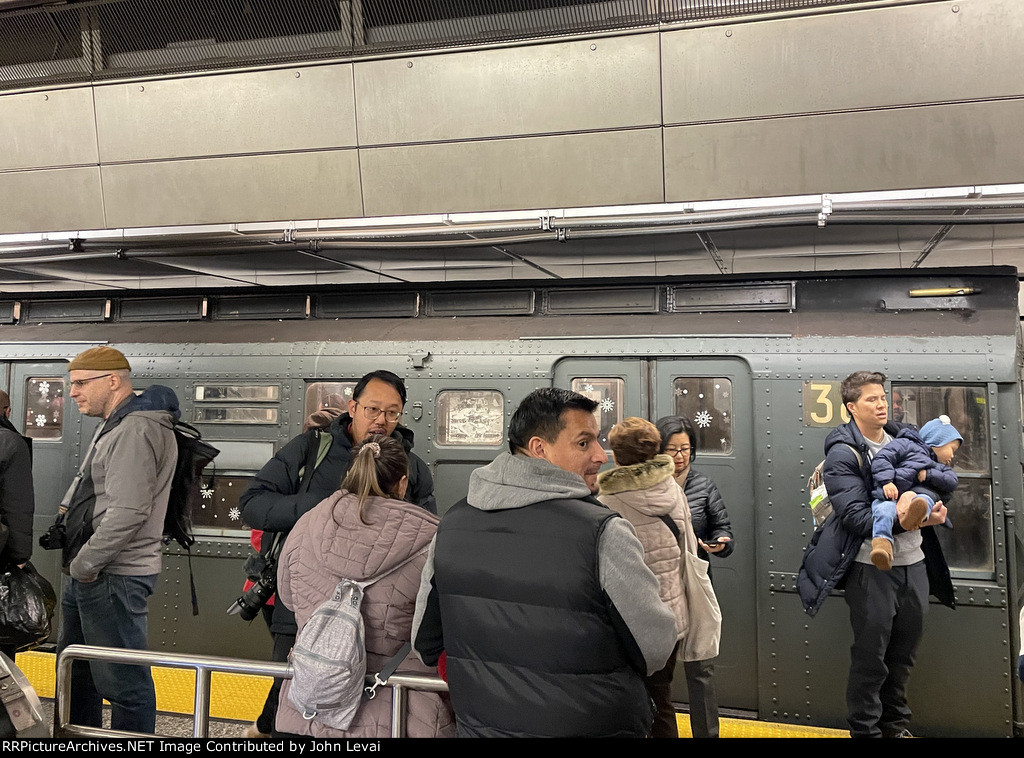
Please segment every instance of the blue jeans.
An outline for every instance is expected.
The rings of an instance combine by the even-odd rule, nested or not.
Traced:
[[[875,500],[872,504],[873,526],[872,538],[884,538],[893,542],[893,525],[896,520],[896,502],[889,500]],[[914,493],[928,502],[929,513],[934,506],[935,502],[933,498],[926,494],[920,493]]]
[[[83,583],[65,575],[62,597],[62,615],[58,635],[57,654],[73,643],[141,650],[148,648],[147,620],[148,600],[155,587],[157,575],[127,576],[101,573],[94,582]],[[72,724],[101,727],[102,699],[109,701],[112,707],[111,729],[147,733],[155,732],[156,702],[153,680],[148,666],[77,660],[72,665],[70,720]]]

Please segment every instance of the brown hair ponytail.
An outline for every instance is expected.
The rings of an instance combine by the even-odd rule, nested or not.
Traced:
[[[364,441],[352,449],[352,462],[341,487],[358,496],[360,521],[367,525],[371,524],[364,516],[363,509],[366,499],[370,496],[389,498],[396,497],[397,488],[403,476],[408,474],[408,459],[402,444],[393,438],[380,435],[369,435]]]

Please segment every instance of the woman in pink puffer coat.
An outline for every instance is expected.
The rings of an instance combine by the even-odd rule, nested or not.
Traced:
[[[330,597],[341,578],[362,581],[384,573],[416,554],[414,559],[366,589],[361,608],[365,626],[368,674],[376,673],[410,638],[415,602],[426,551],[436,531],[439,518],[420,507],[402,500],[407,483],[408,460],[401,444],[392,438],[372,435],[353,450],[353,463],[340,489],[301,517],[289,534],[278,563],[278,599],[294,611],[300,632],[318,606]],[[306,720],[289,699],[290,680],[282,686],[276,724],[277,733],[317,737],[382,738],[391,734],[391,687],[381,687],[373,700],[363,700],[349,729],[340,732],[314,720]],[[406,735],[412,737],[454,737],[454,719],[445,694],[412,690],[407,697]],[[434,674],[412,655],[397,669],[402,672]]]

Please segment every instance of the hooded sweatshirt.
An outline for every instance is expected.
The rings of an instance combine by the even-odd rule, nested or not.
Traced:
[[[541,459],[502,453],[494,462],[471,473],[468,497],[446,513],[428,555],[420,583],[413,628],[414,650],[430,666],[447,650],[449,678],[460,734],[480,735],[566,736],[635,734],[625,716],[619,724],[602,715],[602,707],[623,715],[646,700],[641,676],[663,669],[677,639],[675,616],[659,597],[659,582],[644,562],[643,549],[630,523],[596,501],[582,478]],[[464,605],[498,623],[494,614],[508,614],[498,641],[485,631],[470,628],[454,606]],[[464,653],[455,661],[452,650],[474,648],[476,641],[505,648],[506,661]],[[476,594],[462,596],[452,586],[471,583]],[[465,636],[479,639],[453,639],[453,629],[462,623]],[[584,635],[588,641],[572,647],[573,638]],[[464,672],[462,693],[457,671]]]

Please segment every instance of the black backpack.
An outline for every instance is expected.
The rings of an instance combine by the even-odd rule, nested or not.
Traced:
[[[219,454],[219,450],[201,439],[201,433],[189,424],[178,420],[173,429],[177,448],[177,460],[172,480],[163,530],[163,539],[165,546],[174,540],[187,552],[189,566],[192,612],[194,616],[199,614],[198,602],[191,562],[191,547],[196,541],[192,533],[192,512],[201,501],[202,470]]]
[[[177,421],[174,427],[174,433],[177,446],[177,462],[172,480],[168,505],[164,523],[164,543],[168,544],[173,540],[188,552],[196,540],[192,533],[192,512],[201,502],[202,471],[221,451],[201,439],[200,431],[185,422]]]

